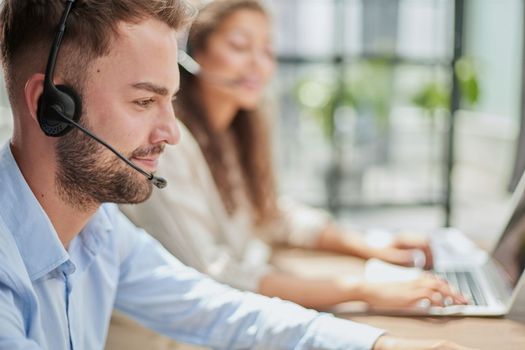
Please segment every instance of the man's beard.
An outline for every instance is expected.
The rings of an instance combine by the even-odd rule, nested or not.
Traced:
[[[63,200],[80,210],[88,210],[96,207],[102,203],[109,202],[121,204],[126,203],[133,204],[140,203],[149,198],[152,192],[152,184],[136,171],[127,165],[107,150],[100,144],[76,128],[59,139],[57,143],[57,170],[56,183],[59,194]],[[137,149],[132,155],[142,155],[157,154],[162,152],[163,146],[159,145],[153,147]],[[82,122],[83,126],[89,127]]]

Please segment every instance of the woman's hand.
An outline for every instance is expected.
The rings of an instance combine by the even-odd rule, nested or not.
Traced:
[[[376,342],[372,350],[474,350],[474,349],[461,346],[456,344],[452,342],[441,340],[419,340],[403,338],[396,337],[388,335],[382,335]]]
[[[378,258],[387,262],[398,265],[410,267],[421,267],[427,269],[433,268],[433,257],[429,242],[427,238],[413,235],[398,235],[391,245],[378,249],[374,257]]]
[[[366,302],[373,308],[405,308],[421,306],[445,306],[453,304],[465,305],[469,301],[462,295],[454,291],[447,282],[430,274],[426,274],[415,280],[400,282],[378,283],[364,283],[363,288],[362,299]]]

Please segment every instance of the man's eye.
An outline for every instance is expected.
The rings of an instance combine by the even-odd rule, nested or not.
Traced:
[[[134,101],[135,104],[141,107],[148,107],[152,102],[153,104],[154,100],[150,98],[151,99],[147,99],[139,100]]]

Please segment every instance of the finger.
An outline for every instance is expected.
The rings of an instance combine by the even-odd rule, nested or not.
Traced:
[[[434,285],[433,289],[438,292],[443,296],[443,299],[449,298],[453,298],[452,299],[455,304],[466,304],[467,300],[464,296],[453,289],[448,282],[438,277],[434,277],[434,278],[436,282]]]
[[[425,267],[423,268],[427,269],[427,270],[432,268],[433,266],[433,257],[432,250],[428,242],[422,248],[422,250],[425,255],[426,260]]]
[[[396,240],[392,245],[392,247],[402,250],[420,250],[424,255],[424,265],[418,267],[428,269],[432,268],[433,264],[433,257],[432,253],[428,239],[422,237],[418,237],[412,236],[413,237],[405,236],[399,236]]]
[[[427,307],[435,306],[440,307],[444,306],[444,298],[442,294],[430,288],[426,287],[425,288],[421,288],[416,291],[416,300],[411,304],[418,307],[429,308]]]
[[[437,279],[433,276],[429,274],[425,274],[418,282],[418,291],[420,299],[429,299],[431,306],[438,306],[440,307],[444,306],[445,299],[450,292],[445,289],[442,285],[444,282]]]
[[[424,254],[425,262],[424,266],[420,266],[426,268],[424,269],[428,269],[432,268],[433,264],[433,257],[431,248],[428,240],[426,239],[422,239],[418,241],[406,242],[402,242],[401,241],[397,248],[406,249],[418,249]]]
[[[434,290],[430,289],[424,289],[420,292],[422,293],[420,299],[418,300],[418,304],[420,303],[424,305],[430,304],[428,305],[430,306],[443,307],[444,305],[444,298],[442,294]]]
[[[395,264],[407,267],[412,267],[413,265],[413,255],[411,251],[402,249],[392,248],[388,250],[386,259],[385,260]]]
[[[421,291],[417,300],[411,304],[421,308],[438,307],[442,307],[446,306],[445,303],[445,297],[441,293],[431,290],[427,289]]]
[[[401,235],[397,237],[393,243],[394,246],[403,249],[423,249],[424,246],[428,244],[428,240],[420,235]]]
[[[425,254],[422,250],[418,249],[414,249],[416,250],[411,250],[412,253],[413,265],[415,267],[422,269],[427,265],[427,259]]]
[[[445,299],[441,293],[428,289],[423,291],[423,296],[419,298],[415,304],[416,306],[424,308],[428,308],[432,306],[442,307],[445,306]]]
[[[431,299],[430,299],[433,306],[437,306],[442,307],[444,306],[444,301],[445,299],[443,295],[439,292],[434,291],[434,292],[431,293]]]
[[[418,308],[427,309],[431,307],[432,303],[430,299],[426,298],[421,298],[416,304],[416,305]]]

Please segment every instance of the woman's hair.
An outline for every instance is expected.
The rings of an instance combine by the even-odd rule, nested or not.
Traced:
[[[276,190],[271,159],[271,152],[269,133],[267,122],[260,109],[252,111],[239,110],[229,127],[229,132],[233,135],[238,158],[246,187],[244,189],[253,207],[255,222],[260,225],[271,220],[276,212]],[[210,119],[202,105],[197,84],[196,78],[182,69],[181,74],[181,87],[175,107],[176,115],[189,129],[197,141],[207,161],[228,213],[231,215],[237,207],[234,188],[225,159],[227,133],[216,131],[210,123]],[[188,51],[192,53],[198,51],[205,50],[209,36],[218,29],[225,20],[237,11],[247,9],[256,11],[269,16],[262,4],[256,0],[216,0],[202,9],[193,23],[188,34]]]

